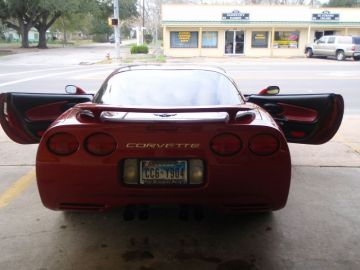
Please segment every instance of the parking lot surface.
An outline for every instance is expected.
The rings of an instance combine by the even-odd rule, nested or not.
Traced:
[[[150,220],[123,221],[122,216],[122,208],[103,213],[66,213],[50,211],[42,206],[37,190],[34,171],[35,145],[25,146],[15,144],[9,141],[3,132],[0,133],[1,158],[0,211],[0,248],[2,252],[0,259],[0,269],[181,269],[360,269],[360,219],[358,212],[360,205],[360,182],[358,178],[360,173],[359,130],[354,133],[353,127],[360,124],[358,117],[347,117],[338,134],[331,142],[321,146],[312,146],[290,145],[293,163],[291,190],[287,206],[279,211],[266,214],[247,214],[236,216],[226,216],[208,211],[203,221],[196,221],[191,218],[187,221],[180,221],[177,217],[177,209],[172,207],[156,208],[150,209]]]

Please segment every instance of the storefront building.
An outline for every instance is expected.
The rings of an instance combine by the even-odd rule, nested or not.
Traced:
[[[200,5],[178,4],[162,5],[162,19],[164,52],[165,56],[182,57],[195,57],[199,56],[216,57],[238,56],[261,57],[280,57],[303,56],[305,45],[319,38],[323,35],[360,35],[360,8],[313,8],[305,6],[277,6],[271,5],[267,6],[257,5],[246,6],[222,5]]]

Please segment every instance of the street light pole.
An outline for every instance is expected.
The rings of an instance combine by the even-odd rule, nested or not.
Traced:
[[[120,59],[120,26],[119,9],[119,0],[113,0],[114,15],[114,19],[117,19],[117,25],[114,25],[114,31],[115,43],[116,57],[118,59]]]
[[[142,44],[144,44],[144,39],[145,23],[145,0],[143,0],[142,3],[142,16],[143,14],[142,23],[142,32],[141,30],[142,36]]]

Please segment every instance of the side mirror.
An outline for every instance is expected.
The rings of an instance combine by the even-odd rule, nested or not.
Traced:
[[[76,95],[86,94],[86,92],[82,89],[81,88],[74,85],[67,85],[65,88],[65,92],[68,94],[74,95],[78,94]]]
[[[264,89],[259,92],[259,95],[276,95],[280,93],[280,88],[277,86],[268,86],[268,87]]]

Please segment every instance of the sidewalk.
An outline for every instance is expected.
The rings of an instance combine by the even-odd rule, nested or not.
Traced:
[[[109,43],[102,44],[92,44],[84,45],[77,47],[72,47],[41,49],[36,48],[22,49],[24,48],[11,49],[15,54],[4,56],[0,58],[0,64],[7,64],[30,65],[70,65],[89,64],[93,64],[103,60],[106,58],[106,54],[110,52],[114,49],[113,45]]]
[[[1,51],[15,53],[10,55],[0,56],[0,64],[27,65],[83,65],[104,64],[123,65],[148,63],[149,64],[155,63],[184,64],[211,65],[233,65],[240,64],[257,65],[263,63],[274,63],[274,65],[290,64],[290,65],[307,64],[310,60],[312,65],[323,65],[324,59],[317,58],[308,59],[304,57],[248,57],[244,56],[204,57],[165,57],[161,48],[149,45],[149,54],[130,54],[130,46],[136,42],[135,40],[124,40],[120,47],[120,60],[116,58],[115,44],[106,43],[93,43],[79,46],[50,48],[46,49],[31,48],[27,49],[19,48],[0,48]],[[335,65],[346,64],[347,60],[340,63],[337,61],[327,61],[327,65]]]

